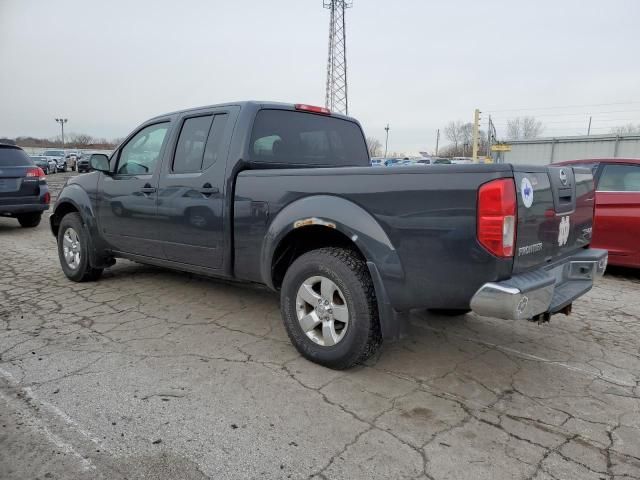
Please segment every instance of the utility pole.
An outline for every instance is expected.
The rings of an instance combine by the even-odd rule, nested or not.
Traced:
[[[386,133],[385,146],[385,152],[384,157],[386,160],[387,154],[388,146],[388,142],[389,130],[390,128],[388,123],[385,128]]]
[[[589,117],[589,121],[587,135],[588,137],[590,134],[592,118],[592,116]]]
[[[472,157],[474,162],[477,162],[479,145],[479,132],[480,110],[476,108],[474,111],[473,134],[472,145]]]
[[[64,134],[64,124],[68,122],[68,119],[64,118],[56,118],[55,121],[61,125],[61,135],[62,143],[62,147],[63,149],[65,145]]]
[[[489,115],[488,120],[487,136],[487,140],[486,157],[490,157],[491,156],[490,152],[491,144],[491,128],[492,126],[491,115]]]
[[[440,135],[440,131],[441,130],[437,129],[436,141],[435,154],[436,158],[438,155],[439,141]]]

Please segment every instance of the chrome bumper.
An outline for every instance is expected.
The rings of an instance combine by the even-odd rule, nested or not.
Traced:
[[[507,319],[529,319],[545,313],[555,313],[567,306],[574,300],[590,290],[595,280],[603,275],[608,262],[608,251],[598,249],[586,249],[564,260],[560,264],[517,275],[505,281],[485,283],[475,294],[470,303],[471,309],[479,315]]]

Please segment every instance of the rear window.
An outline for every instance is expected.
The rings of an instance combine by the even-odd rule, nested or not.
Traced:
[[[300,166],[369,166],[369,155],[362,132],[356,123],[338,118],[307,113],[282,110],[261,110],[257,114],[252,133],[250,148],[250,154],[253,161],[259,162]]]
[[[0,167],[19,166],[24,166],[35,165],[31,159],[24,151],[20,149],[10,148],[0,148]]]

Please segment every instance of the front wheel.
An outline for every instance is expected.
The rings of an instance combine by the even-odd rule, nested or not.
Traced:
[[[38,226],[41,220],[42,214],[43,213],[38,212],[34,213],[22,214],[17,217],[18,221],[23,228],[33,228]]]
[[[77,282],[96,280],[101,276],[103,269],[92,267],[89,262],[89,235],[83,223],[79,213],[74,212],[64,216],[59,227],[57,241],[59,258],[63,272],[71,280]]]
[[[281,292],[281,308],[283,320],[290,339],[299,352],[306,358],[316,363],[335,369],[345,369],[364,361],[378,349],[382,342],[374,287],[365,262],[358,254],[351,250],[340,248],[322,248],[304,254],[294,261],[285,274]]]

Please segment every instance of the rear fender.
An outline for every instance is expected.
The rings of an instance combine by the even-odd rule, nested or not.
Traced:
[[[400,285],[404,279],[404,273],[399,256],[385,231],[372,215],[354,203],[339,197],[324,195],[316,195],[298,200],[281,210],[271,223],[265,237],[261,254],[261,275],[264,283],[273,288],[272,266],[276,249],[285,236],[295,229],[311,225],[320,225],[338,230],[353,242],[365,258],[375,286],[383,335],[388,339],[400,337],[397,324],[397,319],[392,310],[387,287],[391,284]]]

